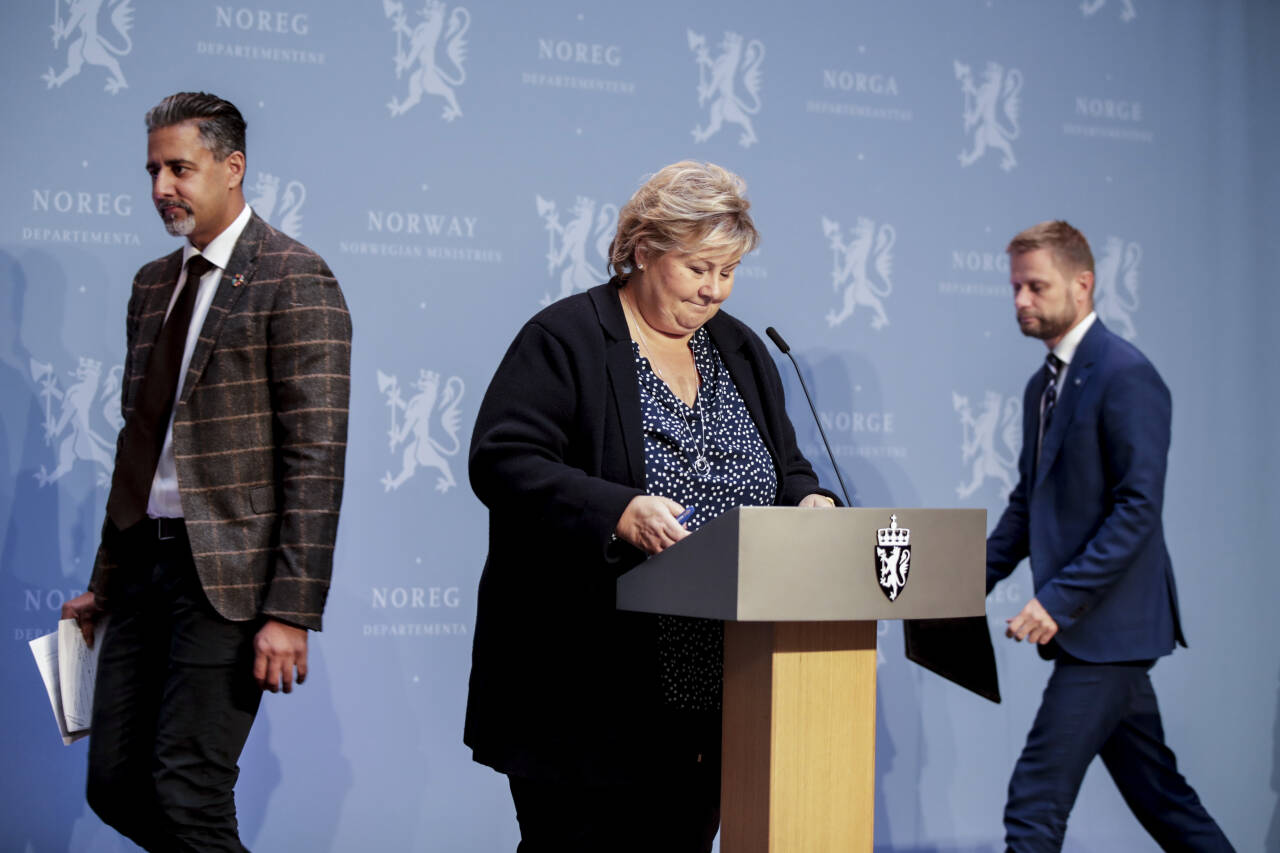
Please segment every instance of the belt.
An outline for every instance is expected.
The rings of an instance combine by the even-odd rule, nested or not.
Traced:
[[[162,543],[176,541],[185,541],[187,537],[184,518],[179,517],[175,518],[169,517],[152,518],[148,517],[129,528],[127,532],[127,536],[146,542]]]

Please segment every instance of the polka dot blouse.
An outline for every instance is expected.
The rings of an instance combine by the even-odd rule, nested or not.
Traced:
[[[774,504],[778,486],[774,464],[738,391],[705,329],[699,329],[689,343],[702,384],[692,407],[686,404],[658,377],[633,340],[643,420],[646,492],[697,508],[686,527],[691,531],[736,506]],[[676,616],[658,616],[658,643],[661,685],[666,703],[683,710],[719,711],[722,693],[723,625],[720,621]]]

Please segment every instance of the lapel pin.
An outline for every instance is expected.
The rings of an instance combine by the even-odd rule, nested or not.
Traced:
[[[232,287],[239,287],[245,283],[245,278],[243,274],[238,273],[234,275],[232,283]]]

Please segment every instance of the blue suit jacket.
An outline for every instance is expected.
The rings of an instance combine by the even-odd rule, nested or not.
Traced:
[[[1171,419],[1171,397],[1157,371],[1141,352],[1095,320],[1071,361],[1037,465],[1035,460],[1040,402],[1046,383],[1045,370],[1036,371],[1025,389],[1020,479],[1001,518],[987,542],[987,590],[1009,574],[1024,557],[1030,556],[1036,597],[1060,627],[1056,643],[1071,656],[1094,662],[1152,659],[1170,653],[1176,640],[1184,646],[1171,563],[1163,537],[1162,509]]]

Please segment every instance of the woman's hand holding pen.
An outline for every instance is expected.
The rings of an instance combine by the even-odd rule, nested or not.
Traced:
[[[682,524],[692,516],[679,504],[665,497],[640,495],[630,501],[619,520],[615,530],[617,536],[648,554],[656,554],[690,534]]]

